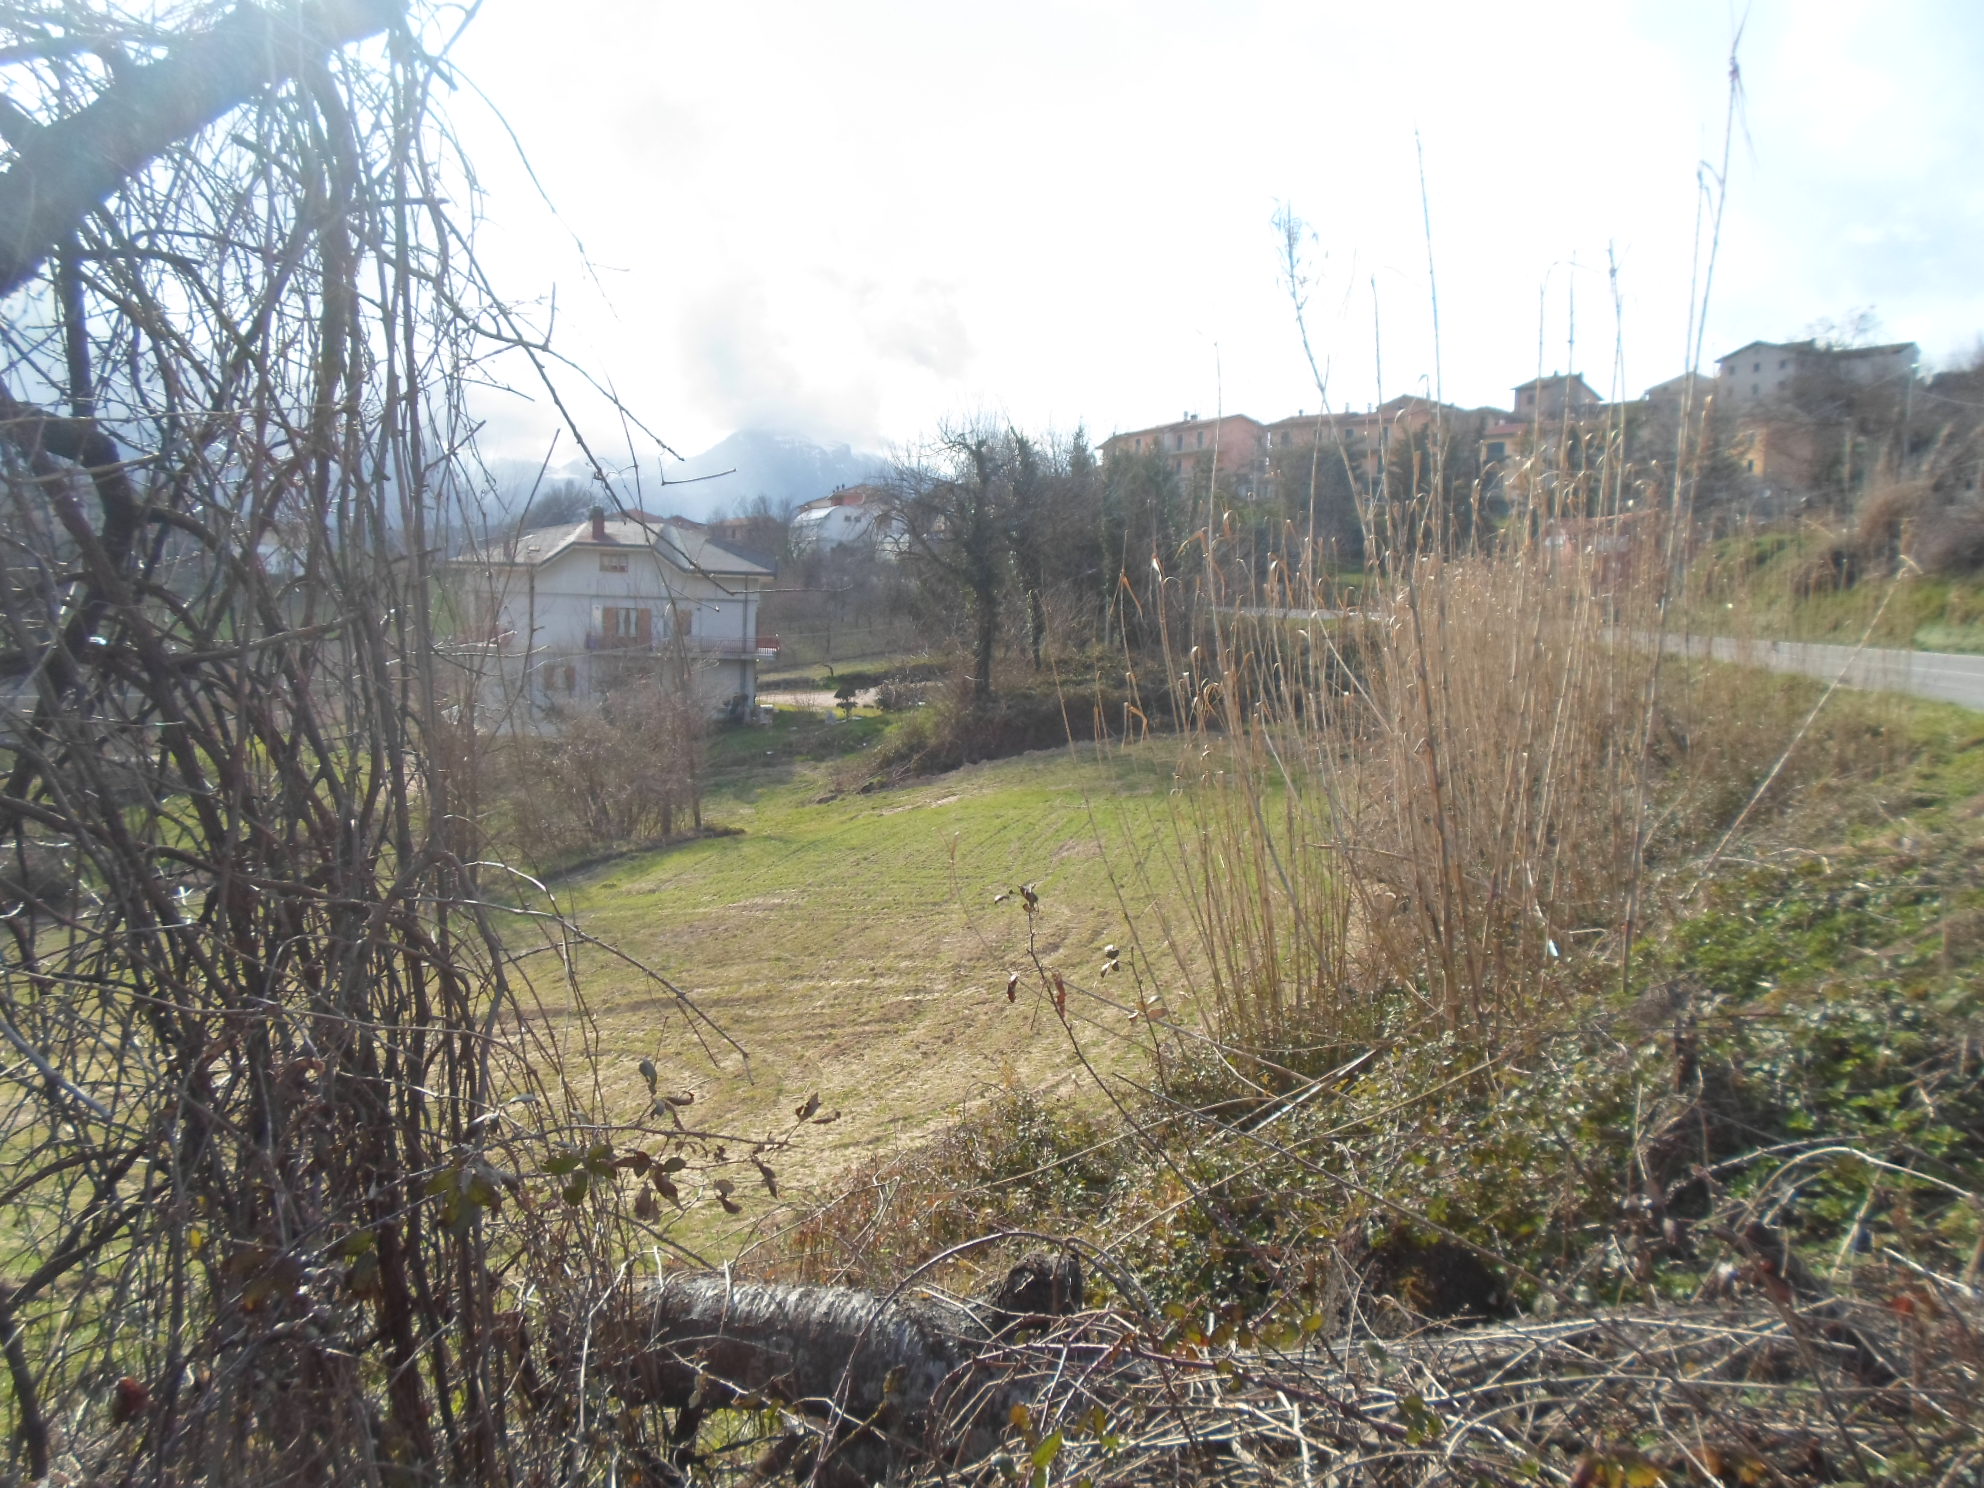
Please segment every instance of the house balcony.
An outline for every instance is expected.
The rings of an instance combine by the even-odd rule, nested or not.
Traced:
[[[769,661],[779,657],[781,643],[777,636],[759,636],[754,639],[732,636],[708,636],[660,637],[652,640],[588,630],[585,639],[586,651],[661,656],[676,656],[678,648],[694,659]]]

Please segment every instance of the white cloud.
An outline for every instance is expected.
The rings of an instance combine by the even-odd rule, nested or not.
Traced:
[[[966,7],[860,0],[829,8],[772,0],[744,7],[568,0],[548,26],[542,7],[492,0],[461,50],[461,63],[505,106],[566,221],[604,270],[595,286],[541,217],[493,131],[463,115],[501,230],[486,241],[502,281],[528,293],[555,279],[566,350],[603,369],[677,445],[697,448],[750,421],[860,441],[911,438],[957,408],[1001,407],[1025,422],[1127,427],[1222,403],[1269,417],[1315,401],[1276,278],[1270,216],[1284,198],[1316,224],[1325,254],[1310,311],[1340,402],[1432,385],[1434,357],[1414,131],[1423,142],[1440,297],[1442,387],[1459,402],[1493,402],[1538,368],[1575,364],[1605,387],[1623,334],[1626,392],[1672,374],[1682,358],[1701,163],[1720,159],[1730,10],[1723,5],[1423,2],[1408,14],[1366,5],[1030,0]],[[1984,132],[1970,84],[1984,69],[1984,13],[1958,0],[1908,8],[1755,0],[1742,47],[1746,93],[1707,349],[1875,304],[1891,334],[1951,349],[1974,341],[1984,314],[1971,263],[1984,221],[1984,194],[1970,184]]]

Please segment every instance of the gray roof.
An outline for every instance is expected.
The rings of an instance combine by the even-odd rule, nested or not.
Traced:
[[[463,555],[463,562],[476,565],[541,566],[572,549],[654,548],[668,562],[685,571],[731,577],[770,577],[776,573],[775,567],[721,543],[700,525],[681,518],[656,518],[640,512],[608,518],[603,524],[604,542],[594,540],[592,519],[525,532]]]
[[[753,557],[720,541],[699,524],[671,518],[662,528],[657,543],[664,553],[681,566],[709,573],[742,576],[771,576],[777,572],[774,565]],[[610,521],[607,525],[610,535],[615,524]]]

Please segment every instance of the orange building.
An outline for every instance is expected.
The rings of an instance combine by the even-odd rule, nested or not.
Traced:
[[[1241,413],[1208,420],[1190,414],[1178,422],[1114,435],[1100,446],[1104,456],[1119,453],[1154,453],[1164,458],[1188,488],[1205,480],[1212,470],[1216,457],[1218,473],[1228,478],[1238,495],[1253,495],[1263,475],[1267,429],[1258,421]]]

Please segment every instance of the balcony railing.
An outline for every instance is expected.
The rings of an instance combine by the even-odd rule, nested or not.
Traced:
[[[589,651],[667,655],[675,654],[678,646],[691,657],[721,659],[773,659],[779,654],[781,642],[776,635],[752,638],[694,635],[682,637],[659,637],[645,642],[636,636],[626,636],[587,630],[584,647]]]

